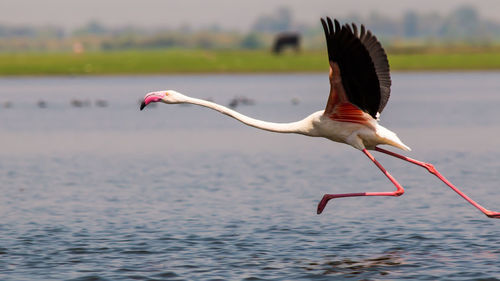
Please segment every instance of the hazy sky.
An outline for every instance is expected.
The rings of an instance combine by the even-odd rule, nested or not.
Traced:
[[[135,25],[145,27],[156,27],[167,26],[176,27],[187,24],[196,28],[205,25],[217,24],[223,27],[238,29],[247,29],[252,25],[258,16],[265,13],[269,14],[280,6],[288,6],[292,11],[295,19],[301,22],[308,23],[318,22],[319,17],[328,15],[334,17],[342,17],[353,13],[357,13],[363,16],[373,11],[396,18],[401,16],[406,10],[411,9],[422,12],[430,12],[434,11],[444,14],[463,4],[471,4],[475,6],[483,17],[500,21],[500,0],[494,0],[357,0],[254,0],[246,1],[224,0],[95,0],[0,0],[0,24],[22,24],[41,25],[50,24],[63,26],[70,30],[78,26],[82,26],[91,20],[96,20],[106,25],[113,26]]]

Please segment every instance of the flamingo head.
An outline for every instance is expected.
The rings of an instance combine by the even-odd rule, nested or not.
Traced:
[[[172,90],[165,90],[161,91],[156,91],[146,94],[140,106],[140,110],[142,110],[149,104],[155,102],[162,102],[168,104],[173,104],[186,102],[186,96]]]

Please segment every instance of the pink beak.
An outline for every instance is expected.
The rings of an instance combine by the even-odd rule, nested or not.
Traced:
[[[143,110],[149,103],[153,102],[157,102],[161,101],[162,97],[160,94],[156,93],[150,93],[146,95],[143,102],[142,102],[140,106],[140,110]]]

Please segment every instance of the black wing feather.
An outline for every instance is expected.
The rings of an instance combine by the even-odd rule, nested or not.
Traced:
[[[328,16],[326,20],[320,19],[325,33],[329,60],[338,64],[340,69],[343,87],[350,102],[371,115],[372,117],[377,118],[377,113],[381,113],[389,98],[391,82],[388,61],[384,50],[376,37],[362,25],[358,34],[358,30],[356,24],[341,26],[337,20],[332,21]]]
[[[365,47],[368,51],[373,62],[380,86],[380,92],[381,98],[379,107],[378,112],[381,113],[387,103],[390,96],[390,91],[391,83],[390,70],[389,65],[386,54],[383,48],[380,43],[374,35],[369,31],[368,31],[366,35],[361,41]]]

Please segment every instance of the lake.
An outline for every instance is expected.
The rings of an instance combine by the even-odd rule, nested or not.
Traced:
[[[322,215],[316,215],[316,205],[325,193],[392,191],[394,187],[362,153],[348,146],[322,139],[271,133],[248,127],[214,111],[194,106],[158,104],[139,112],[139,102],[146,92],[172,88],[194,97],[210,99],[227,106],[234,97],[249,97],[255,105],[240,105],[235,109],[254,118],[278,122],[295,121],[325,107],[329,87],[326,74],[267,74],[263,75],[230,75],[0,78],[0,280],[500,280],[500,220],[487,218],[424,169],[376,152],[372,153],[406,189],[402,197],[350,198],[331,200]],[[500,179],[500,72],[442,73],[393,73],[392,96],[381,117],[381,124],[394,131],[413,151],[403,154],[431,163],[461,190],[490,210],[500,211],[499,183]]]

